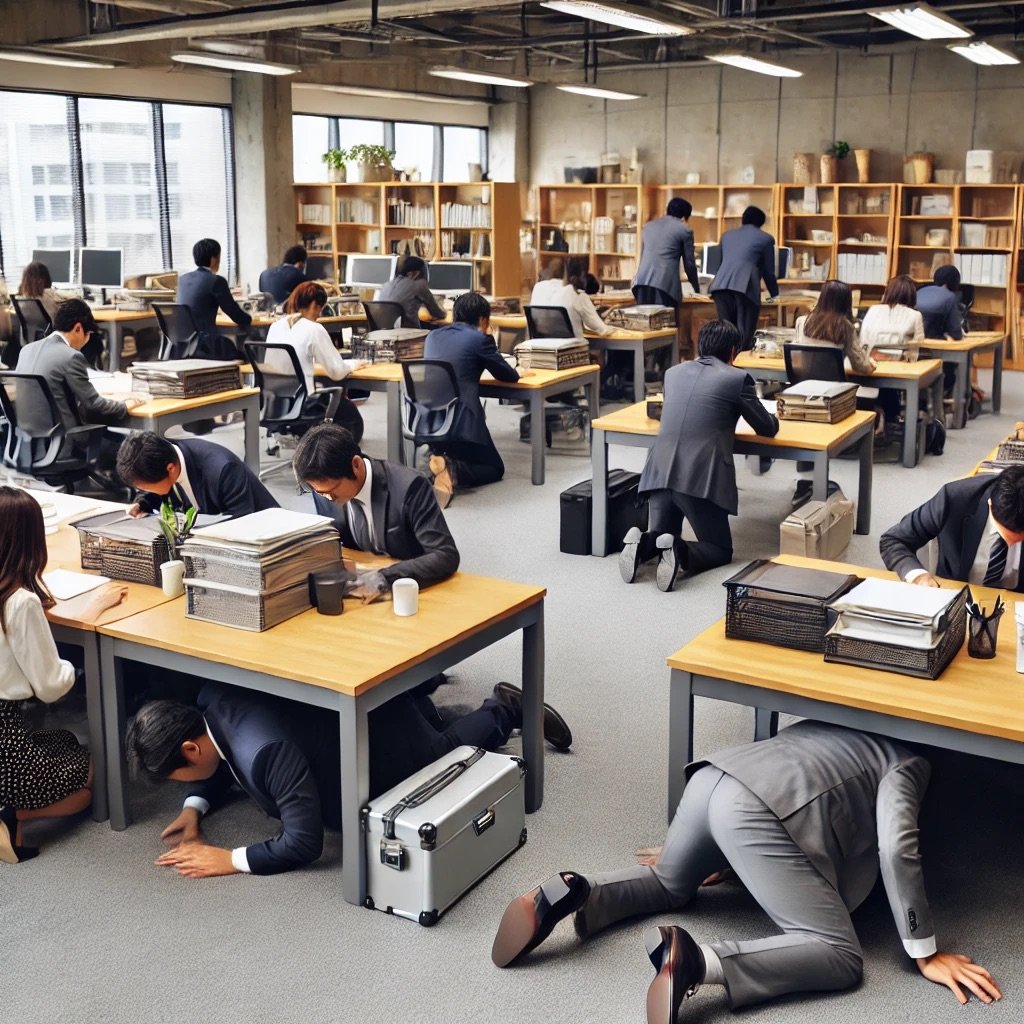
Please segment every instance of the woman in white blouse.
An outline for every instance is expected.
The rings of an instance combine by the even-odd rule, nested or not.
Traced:
[[[288,345],[296,353],[309,393],[314,393],[314,374],[324,374],[334,381],[341,381],[354,370],[366,364],[363,360],[346,360],[341,357],[324,326],[317,321],[327,301],[326,289],[315,282],[303,282],[292,291],[286,306],[286,316],[279,319],[270,327],[266,339],[268,343]],[[346,395],[341,397],[333,422],[351,432],[356,443],[360,443],[364,426],[360,411]],[[293,373],[293,366],[287,352],[277,349],[269,349],[266,354],[266,366],[272,372],[288,374]]]
[[[93,776],[91,757],[70,732],[63,730],[29,731],[21,711],[21,701],[35,698],[50,704],[66,694],[75,682],[74,666],[60,659],[43,611],[56,604],[39,577],[47,560],[42,510],[33,497],[23,490],[0,486],[0,862],[15,863],[36,856],[39,849],[22,845],[22,823],[37,818],[66,816],[84,811],[91,803]],[[89,622],[124,599],[128,589],[122,585],[109,585],[90,593],[75,610],[75,616]]]
[[[565,281],[566,265],[561,257],[555,256],[550,259],[543,272],[543,277],[534,285],[529,304],[544,306],[563,306],[568,312],[575,336],[582,338],[585,330],[600,336],[606,336],[615,332],[615,328],[602,321],[583,285],[586,272],[586,262],[580,259],[569,259],[569,280]]]

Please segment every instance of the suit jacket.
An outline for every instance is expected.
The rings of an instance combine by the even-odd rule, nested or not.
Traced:
[[[282,832],[276,838],[247,847],[246,856],[253,874],[274,874],[317,861],[322,852],[324,824],[340,828],[340,805],[339,738],[336,717],[302,704],[244,690],[207,684],[201,691],[197,702],[210,732],[226,759],[212,778],[191,785],[187,796],[202,798],[213,808],[221,803],[234,781],[269,815],[281,820]]]
[[[74,349],[55,331],[46,337],[21,348],[17,369],[21,373],[40,375],[45,378],[56,403],[62,422],[67,430],[84,422],[113,424],[121,421],[128,414],[125,403],[100,396],[88,377],[88,364],[81,352]],[[17,401],[18,422],[28,431],[45,430],[50,423],[50,412],[36,390],[32,389]],[[72,402],[76,403],[79,415],[73,409]]]
[[[776,815],[792,839],[852,911],[867,897],[880,871],[895,922],[904,942],[934,943],[934,927],[925,891],[918,844],[917,814],[931,775],[928,762],[897,743],[872,734],[807,720],[783,730],[774,738],[721,751],[710,758],[709,762],[742,783]],[[707,761],[687,766],[689,775]],[[911,955],[922,956],[929,952],[908,949]]]
[[[755,305],[760,306],[761,292],[760,283],[763,279],[771,296],[778,296],[779,290],[775,274],[774,237],[761,229],[749,224],[725,232],[720,241],[722,252],[721,266],[712,283],[710,291],[727,290],[743,293]]]
[[[226,278],[213,273],[207,268],[201,267],[179,276],[176,302],[189,306],[198,331],[215,335],[219,333],[216,321],[218,311],[223,310],[235,324],[244,329],[250,327],[252,317],[242,310],[232,296]]]
[[[681,299],[681,288],[679,272],[679,260],[683,260],[685,273],[695,292],[699,293],[700,289],[694,254],[693,230],[678,218],[666,215],[649,221],[643,228],[641,259],[632,285],[644,285],[657,288],[673,297],[678,303]]]
[[[454,323],[431,331],[425,341],[424,358],[446,361],[452,365],[459,383],[460,396],[456,411],[452,439],[459,442],[486,445],[492,444],[479,394],[480,375],[487,369],[499,381],[513,382],[519,379],[519,373],[506,362],[499,352],[492,336],[484,334],[467,323]]]
[[[430,484],[426,477],[411,469],[381,460],[369,459],[372,465],[371,511],[375,536],[385,553],[400,560],[381,571],[389,585],[399,578],[415,578],[422,588],[441,581],[456,573],[460,556]],[[332,518],[339,531],[344,546],[356,547],[345,508],[315,493],[313,497],[316,513]]]
[[[397,303],[403,307],[402,328],[419,328],[423,325],[418,317],[421,306],[426,308],[433,319],[443,320],[445,315],[429,288],[427,282],[421,278],[414,280],[405,276],[399,276],[385,283],[379,291],[378,300]]]
[[[278,507],[278,503],[257,476],[233,453],[219,444],[197,439],[175,439],[174,443],[181,451],[190,486],[196,498],[199,512],[210,515],[225,515],[235,518],[266,509]],[[146,493],[139,500],[140,507],[151,512],[158,510],[164,496]]]
[[[912,570],[925,568],[915,553],[935,538],[938,542],[937,574],[945,578],[967,582],[980,545],[989,514],[988,499],[997,477],[991,474],[981,474],[946,484],[926,503],[909,513],[897,524],[885,532],[880,539],[880,553],[885,566],[903,578]]]
[[[711,357],[706,356],[669,368],[664,377],[664,406],[658,435],[646,461],[639,485],[639,492],[665,489],[708,500],[735,515],[739,506],[733,457],[735,428],[741,415],[759,435],[772,437],[779,431],[778,419],[766,410],[757,397],[753,379],[748,373]]]
[[[927,285],[917,291],[917,308],[923,317],[925,338],[944,340],[947,334],[954,339],[961,339],[963,335],[962,316],[957,295],[943,286]]]
[[[275,303],[280,304],[286,302],[294,288],[306,280],[306,276],[304,272],[292,264],[284,264],[264,270],[260,275],[258,285],[260,291],[272,294]]]

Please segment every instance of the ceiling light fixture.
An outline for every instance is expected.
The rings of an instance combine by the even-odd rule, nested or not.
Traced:
[[[276,76],[283,76],[295,74],[301,69],[297,67],[264,60],[235,55],[201,51],[184,51],[170,55],[172,60],[179,63]]]
[[[295,82],[292,89],[329,91],[341,94],[383,99],[394,99],[423,102],[477,106],[488,105],[492,102],[487,97],[475,98],[459,97],[433,93],[423,93],[358,86],[321,84]]]
[[[783,78],[793,78],[802,77],[802,72],[792,68],[738,53],[730,54],[708,55],[709,60],[765,75]]]
[[[925,40],[967,38],[974,34],[970,29],[925,3],[919,3],[911,6],[883,8],[865,11],[870,15],[906,33]]]
[[[120,65],[109,61],[71,54],[46,53],[39,51],[2,49],[0,53],[0,60],[86,69],[113,69]]]
[[[528,87],[534,84],[531,80],[482,71],[452,67],[436,67],[429,70],[429,74],[436,77],[485,84],[521,88]]]
[[[569,93],[609,100],[630,100],[642,98],[642,94],[631,93],[585,85],[569,85],[562,84],[555,86],[558,90]]]
[[[985,42],[976,42],[968,44],[949,44],[948,49],[977,64],[987,66],[1016,65],[1022,63],[1017,57],[1009,52]]]
[[[621,28],[655,36],[679,36],[693,34],[695,29],[638,12],[631,5],[614,3],[596,2],[589,0],[543,0],[542,7]]]

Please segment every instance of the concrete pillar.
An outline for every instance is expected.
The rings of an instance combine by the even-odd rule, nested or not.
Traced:
[[[234,72],[232,84],[232,93],[238,248],[239,284],[256,289],[260,271],[279,262],[286,248],[297,241],[292,183],[293,164],[291,82],[289,78]]]
[[[529,101],[528,96],[511,101],[494,104],[491,108],[489,126],[489,172],[492,181],[515,182],[529,182]]]

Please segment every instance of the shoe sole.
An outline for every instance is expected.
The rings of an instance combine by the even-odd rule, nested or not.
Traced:
[[[550,935],[557,923],[576,911],[584,901],[570,899],[571,889],[559,873],[552,876],[540,885],[513,900],[507,907],[499,924],[492,948],[491,957],[495,965],[501,968],[507,967],[540,944]],[[546,917],[547,921],[541,922],[542,915]]]
[[[619,555],[619,566],[620,576],[625,584],[632,584],[635,580],[639,567],[639,542],[632,544],[627,544]]]
[[[658,563],[656,575],[657,585],[662,592],[672,592],[677,581],[679,573],[679,566],[678,557],[673,553],[671,558],[666,558],[663,552]]]
[[[649,987],[646,1000],[646,1014],[647,1024],[675,1024],[673,1017],[673,997],[671,972],[665,970],[664,962],[665,943],[661,928],[655,927],[644,930],[643,939],[646,952],[656,972],[656,976]]]

